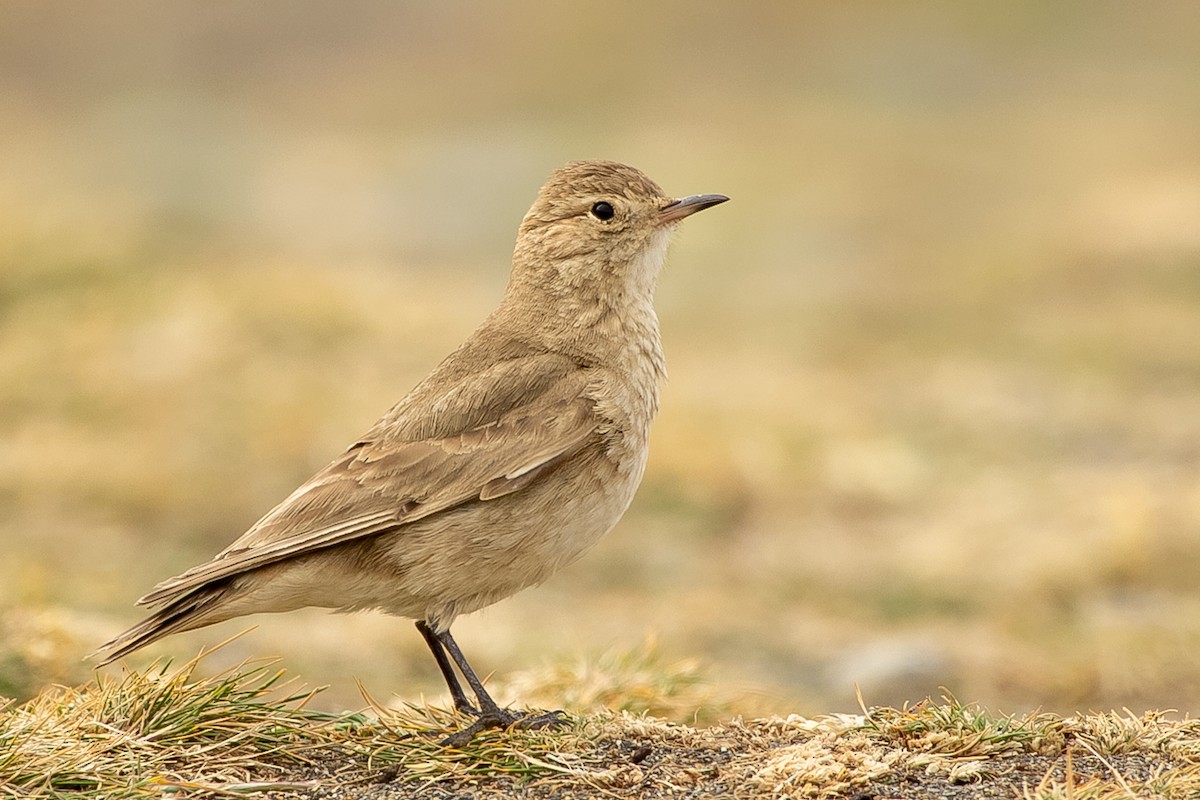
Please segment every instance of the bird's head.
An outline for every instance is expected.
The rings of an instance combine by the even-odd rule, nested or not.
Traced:
[[[729,199],[721,194],[695,195],[678,199],[667,196],[656,183],[634,167],[607,161],[575,161],[551,174],[521,224],[514,256],[513,282],[530,282],[555,294],[583,292],[605,296],[643,294],[649,299],[665,258],[671,232],[683,218]]]

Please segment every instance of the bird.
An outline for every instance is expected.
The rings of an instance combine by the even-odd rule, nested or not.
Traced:
[[[210,560],[164,581],[136,602],[155,611],[92,653],[101,667],[169,635],[250,614],[318,607],[343,612],[377,610],[413,620],[441,671],[457,711],[475,720],[446,741],[459,745],[483,729],[540,720],[502,708],[492,699],[451,635],[453,621],[544,580],[574,561],[612,529],[630,504],[646,466],[649,432],[667,372],[653,299],[673,231],[683,219],[730,199],[717,193],[672,198],[639,169],[613,161],[573,161],[551,173],[519,226],[508,283],[499,304],[474,332],[354,443]],[[472,704],[453,670],[456,666],[475,696]]]

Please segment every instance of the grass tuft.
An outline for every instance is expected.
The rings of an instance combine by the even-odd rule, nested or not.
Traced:
[[[668,659],[659,648],[656,636],[651,635],[635,648],[613,648],[594,659],[580,657],[567,662],[549,663],[537,669],[516,673],[497,687],[497,695],[509,700],[587,711],[599,707],[638,714],[646,714],[676,722],[709,723],[730,715],[732,707],[749,702],[746,696],[731,697],[723,696],[707,673],[701,660],[696,658]]]
[[[978,758],[1024,753],[1049,753],[1060,749],[1063,743],[1062,721],[1050,714],[1034,714],[1023,716],[998,715],[974,705],[964,705],[951,696],[944,696],[941,704],[926,700],[909,707],[872,709],[866,715],[866,724],[879,735],[911,751],[957,759]]]
[[[432,706],[411,704],[388,710],[369,700],[372,713],[329,714],[305,707],[316,691],[299,688],[271,663],[246,663],[207,678],[197,675],[198,658],[173,671],[169,662],[115,678],[103,676],[80,688],[53,687],[21,706],[0,706],[0,794],[120,798],[159,797],[165,788],[223,795],[292,790],[328,783],[353,783],[402,774],[408,780],[423,782],[449,780],[464,783],[505,778],[519,781],[572,771],[571,757],[557,751],[584,731],[581,718],[569,717],[566,731],[487,731],[461,749],[440,745],[447,732],[466,724],[457,713]]]
[[[169,664],[157,665],[144,672],[127,672],[118,679],[101,677],[94,683],[78,689],[55,687],[0,716],[0,785],[8,790],[50,794],[70,793],[99,797],[132,797],[156,794],[163,785],[189,780],[226,782],[247,779],[252,770],[271,770],[303,758],[298,754],[329,716],[305,710],[304,704],[313,692],[299,691],[269,664],[245,665],[205,679],[194,676],[197,659],[172,672]]]

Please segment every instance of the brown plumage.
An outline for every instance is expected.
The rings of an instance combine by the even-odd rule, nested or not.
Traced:
[[[165,636],[248,614],[318,606],[347,611],[373,608],[417,620],[459,708],[480,717],[474,728],[514,721],[488,698],[448,632],[454,619],[539,582],[581,555],[615,524],[631,500],[645,465],[649,429],[665,368],[652,296],[671,232],[682,218],[728,199],[716,194],[673,200],[637,169],[611,162],[587,161],[571,163],[551,175],[520,226],[508,288],[498,307],[469,338],[343,454],[311,478],[216,557],[158,585],[138,603],[161,608],[98,650],[102,663],[109,663]],[[445,654],[449,653],[477,695],[479,710],[469,705]]]

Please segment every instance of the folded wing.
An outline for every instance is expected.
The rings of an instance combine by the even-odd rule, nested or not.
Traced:
[[[470,501],[487,501],[525,488],[555,463],[578,452],[598,433],[593,404],[588,395],[589,373],[561,357],[546,355],[517,359],[499,364],[484,376],[473,376],[472,385],[436,397],[437,426],[432,435],[408,440],[392,435],[406,428],[394,415],[429,413],[429,403],[403,404],[339,458],[311,478],[214,559],[166,581],[137,602],[147,605],[165,604],[206,585],[263,566],[388,531]]]

